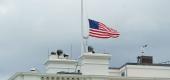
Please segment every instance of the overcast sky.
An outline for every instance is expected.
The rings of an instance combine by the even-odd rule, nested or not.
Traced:
[[[48,52],[52,51],[56,51],[58,49],[63,49],[65,53],[71,54],[70,48],[72,44],[73,59],[77,59],[80,55],[80,47],[81,33],[80,20],[81,22],[80,13],[80,0],[0,0],[0,80],[5,80],[7,79],[16,72],[23,72],[28,71],[33,66],[37,67],[40,71],[44,72],[44,68],[43,64],[47,58]],[[157,63],[170,60],[170,24],[170,0],[85,0],[85,14],[87,19],[90,18],[102,22],[108,26],[118,30],[121,34],[119,38],[115,39],[105,39],[89,38],[88,44],[94,47],[97,52],[106,52],[112,54],[112,57],[110,66],[114,67],[118,67],[127,62],[136,62],[136,58],[140,53],[140,47],[145,44],[148,44],[148,46],[145,50],[145,55],[154,56],[154,62]],[[88,29],[88,26],[85,26],[85,29]]]

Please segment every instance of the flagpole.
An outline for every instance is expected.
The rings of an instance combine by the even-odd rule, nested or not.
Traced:
[[[87,39],[88,41],[88,36],[85,36],[84,33],[84,0],[81,0],[81,54],[82,54],[88,51],[87,49],[88,45]]]
[[[81,0],[81,56],[84,52],[84,40],[83,35],[84,37],[84,32],[83,27],[84,29],[84,23],[83,25],[84,19],[83,21],[84,17],[83,19],[84,13],[83,5],[84,7],[83,2],[83,0]]]

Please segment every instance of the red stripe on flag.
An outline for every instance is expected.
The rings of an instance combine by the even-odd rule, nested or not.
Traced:
[[[96,32],[103,33],[111,35],[121,35],[117,32],[115,32],[111,31],[113,32],[109,31],[105,31],[97,29],[90,29],[91,33],[92,31]]]

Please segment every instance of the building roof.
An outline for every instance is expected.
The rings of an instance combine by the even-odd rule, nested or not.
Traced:
[[[134,63],[126,63],[120,67],[109,67],[109,69],[120,69],[127,65],[139,65],[152,66],[161,66],[170,67],[170,64],[146,64]]]
[[[146,64],[134,63],[127,63],[124,65],[141,65],[154,66],[166,66],[170,67],[170,64],[154,64],[156,63],[152,64]]]

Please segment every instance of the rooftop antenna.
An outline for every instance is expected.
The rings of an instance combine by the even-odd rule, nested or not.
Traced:
[[[70,46],[70,59],[72,59],[72,43]]]
[[[49,49],[49,47],[47,51],[48,55],[48,60],[50,55]]]
[[[144,51],[147,46],[148,48],[148,44],[144,44],[146,45],[141,46],[140,50],[141,48],[141,54],[143,57],[145,52]]]

